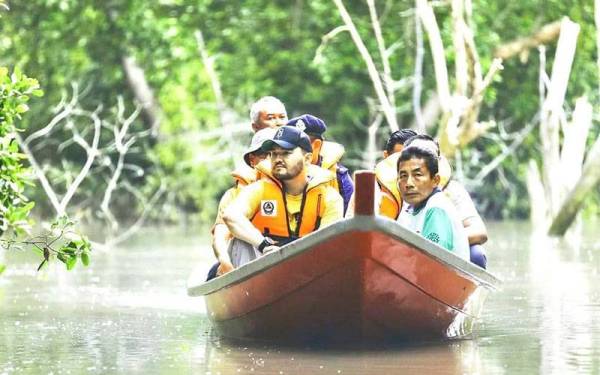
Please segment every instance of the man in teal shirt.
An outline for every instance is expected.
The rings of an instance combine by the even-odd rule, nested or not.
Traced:
[[[409,204],[403,208],[398,221],[403,225],[469,262],[470,258],[468,240],[466,233],[453,204],[441,191],[438,187],[440,180],[438,172],[438,158],[429,150],[415,146],[409,146],[403,150],[398,162],[398,187],[404,201]]]

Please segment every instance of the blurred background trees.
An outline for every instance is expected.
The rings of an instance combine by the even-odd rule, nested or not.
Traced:
[[[44,136],[30,138],[29,148],[59,199],[64,198],[90,155],[75,139],[76,133],[91,146],[94,136],[94,117],[100,122],[97,150],[88,170],[66,207],[75,218],[106,223],[103,235],[115,239],[131,225],[124,222],[212,220],[218,199],[231,182],[228,174],[251,136],[248,115],[249,104],[263,95],[276,95],[286,104],[290,117],[308,112],[324,119],[328,125],[327,137],[346,145],[345,164],[354,169],[367,166],[374,157],[365,153],[369,131],[374,129],[375,143],[380,149],[390,132],[390,122],[380,116],[377,94],[364,62],[344,24],[334,0],[265,1],[164,0],[153,2],[137,0],[32,0],[6,2],[9,9],[0,8],[0,66],[16,67],[39,80],[46,95],[29,101],[30,111],[22,121],[23,141],[55,123]],[[494,125],[454,155],[455,176],[466,182],[486,218],[526,218],[530,214],[526,180],[530,158],[542,163],[540,132],[540,64],[552,69],[556,39],[543,40],[544,55],[536,45],[503,60],[503,70],[494,75],[482,95],[477,114],[479,121]],[[439,96],[428,33],[419,22],[417,4],[426,3],[435,13],[447,66],[449,87],[460,88],[455,71],[461,67],[461,50],[456,48],[456,19],[453,15],[453,1],[373,1],[391,75],[382,79],[387,90],[393,85],[395,118],[399,127],[424,127],[434,136],[444,118]],[[585,95],[598,113],[598,77],[594,4],[588,1],[539,0],[504,2],[482,0],[462,2],[481,70],[485,76],[501,46],[532,34],[566,16],[581,27],[565,99],[565,114],[569,119],[577,98]],[[345,7],[380,73],[387,71],[381,58],[368,1],[345,1]],[[37,182],[28,195],[38,202],[38,215],[53,215],[56,209],[42,186]],[[598,217],[600,196],[597,186],[582,206],[585,217]],[[223,98],[219,105],[207,64],[208,58],[212,63]],[[590,146],[599,133],[595,114],[587,141]]]

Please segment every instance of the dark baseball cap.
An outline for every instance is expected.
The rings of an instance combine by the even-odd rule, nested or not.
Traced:
[[[304,114],[288,121],[287,125],[296,127],[303,131],[310,136],[313,136],[321,139],[323,138],[323,134],[327,129],[325,122],[321,119],[315,116],[308,114]]]
[[[292,149],[299,147],[307,152],[312,152],[312,146],[309,137],[299,129],[295,127],[286,125],[278,128],[273,138],[264,142],[261,148],[262,151],[267,152],[272,150],[276,146],[286,149]]]

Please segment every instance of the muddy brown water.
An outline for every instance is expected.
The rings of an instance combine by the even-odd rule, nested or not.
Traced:
[[[127,244],[93,256],[90,267],[67,272],[58,264],[36,274],[37,259],[17,252],[7,254],[8,269],[0,278],[0,374],[160,373],[257,374],[542,374],[600,373],[600,233],[588,224],[581,241],[549,240],[533,234],[529,224],[521,222],[489,223],[491,239],[487,246],[490,270],[504,280],[502,290],[489,294],[472,338],[454,341],[344,348],[320,347],[293,347],[254,342],[235,342],[222,339],[212,331],[201,298],[187,298],[185,285],[189,272],[196,266],[209,267],[212,261],[207,236],[175,229],[146,229]]]

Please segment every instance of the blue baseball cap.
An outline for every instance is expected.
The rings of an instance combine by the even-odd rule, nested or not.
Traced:
[[[265,152],[271,151],[276,146],[290,150],[299,147],[307,152],[312,152],[312,146],[309,137],[299,129],[295,127],[286,125],[278,128],[273,138],[273,139],[265,141],[262,145],[261,150]]]
[[[307,134],[321,139],[323,138],[323,134],[327,129],[325,122],[321,119],[315,116],[308,114],[304,114],[288,121],[287,126],[294,126],[301,130]]]

